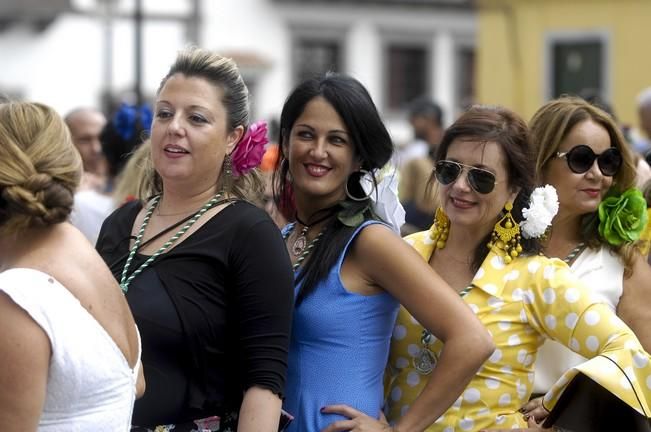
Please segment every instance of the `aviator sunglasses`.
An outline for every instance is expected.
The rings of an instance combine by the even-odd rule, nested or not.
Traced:
[[[597,160],[598,167],[602,174],[609,177],[614,176],[618,171],[622,163],[622,157],[620,152],[615,146],[608,149],[598,155],[587,145],[577,145],[567,152],[557,152],[556,157],[561,158],[565,158],[571,171],[578,174],[582,174],[588,171],[593,165],[595,160]]]
[[[467,179],[472,189],[481,194],[489,194],[497,183],[495,175],[491,172],[483,169],[447,160],[442,160],[436,163],[434,171],[436,179],[443,185],[448,185],[457,180],[464,168],[468,170],[467,175]]]

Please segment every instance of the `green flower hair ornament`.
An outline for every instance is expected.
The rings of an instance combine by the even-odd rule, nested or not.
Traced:
[[[618,196],[614,195],[608,196],[601,202],[598,208],[598,214],[600,222],[598,229],[600,236],[607,241],[610,245],[617,246],[638,240],[647,223],[648,218],[647,211],[647,204],[641,192],[636,188],[630,188]]]

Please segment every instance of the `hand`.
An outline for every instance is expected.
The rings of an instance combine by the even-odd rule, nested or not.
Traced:
[[[542,403],[542,397],[538,397],[529,401],[521,407],[519,411],[526,416],[532,416],[537,422],[541,422],[548,417],[549,413],[544,407]]]
[[[543,428],[541,423],[536,423],[535,419],[531,416],[526,417],[528,425],[528,428],[504,429],[488,429],[482,430],[479,432],[553,432],[554,428]]]
[[[351,420],[342,420],[334,422],[320,432],[342,432],[346,431],[355,432],[395,432],[393,428],[387,423],[383,415],[380,420],[375,419],[361,412],[346,405],[329,405],[321,409],[321,413],[338,414],[349,418]]]

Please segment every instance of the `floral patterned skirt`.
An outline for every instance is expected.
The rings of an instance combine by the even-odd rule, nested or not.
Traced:
[[[176,424],[158,425],[153,428],[147,427],[132,426],[131,432],[237,432],[238,412],[232,412],[222,416],[213,416],[192,421],[180,424]]]

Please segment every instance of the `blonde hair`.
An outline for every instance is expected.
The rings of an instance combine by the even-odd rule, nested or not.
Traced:
[[[52,108],[39,103],[9,102],[0,105],[0,234],[15,233],[33,227],[47,226],[63,222],[67,219],[72,209],[74,192],[80,181],[82,162],[79,154],[72,143],[69,131],[62,119]]]
[[[150,160],[150,154],[151,140],[147,139],[131,154],[124,168],[118,176],[116,180],[113,196],[115,203],[119,206],[132,197],[137,198],[141,196],[139,188],[144,185],[143,178],[143,174],[147,171]],[[153,170],[153,166],[148,168]]]
[[[580,98],[574,97],[561,97],[542,106],[534,115],[530,122],[530,131],[536,162],[536,174],[540,183],[547,164],[554,158],[560,147],[561,143],[575,126],[583,121],[590,120],[604,127],[609,134],[611,145],[618,149],[622,156],[622,164],[613,181],[610,191],[620,193],[635,186],[636,174],[636,165],[634,156],[629,146],[614,120],[609,114]],[[584,233],[582,233],[583,239],[589,246],[595,248],[606,244],[623,259],[628,273],[632,265],[634,249],[629,243],[619,247],[613,247],[598,235],[598,211],[583,216]]]
[[[249,125],[249,94],[248,89],[234,61],[207,50],[196,47],[190,47],[180,52],[166,75],[162,80],[157,93],[161,91],[168,79],[174,75],[180,74],[186,77],[196,77],[204,79],[217,88],[221,89],[222,97],[221,102],[227,111],[227,127],[230,132],[240,125],[244,127],[245,133]],[[239,198],[250,200],[255,202],[260,201],[263,195],[264,185],[259,170],[255,169],[232,180],[231,193]],[[140,199],[145,200],[153,195],[162,194],[162,180],[155,170],[150,155],[143,160],[144,171],[141,177],[141,184],[138,188]],[[219,187],[223,187],[223,175],[220,175],[220,183]]]

